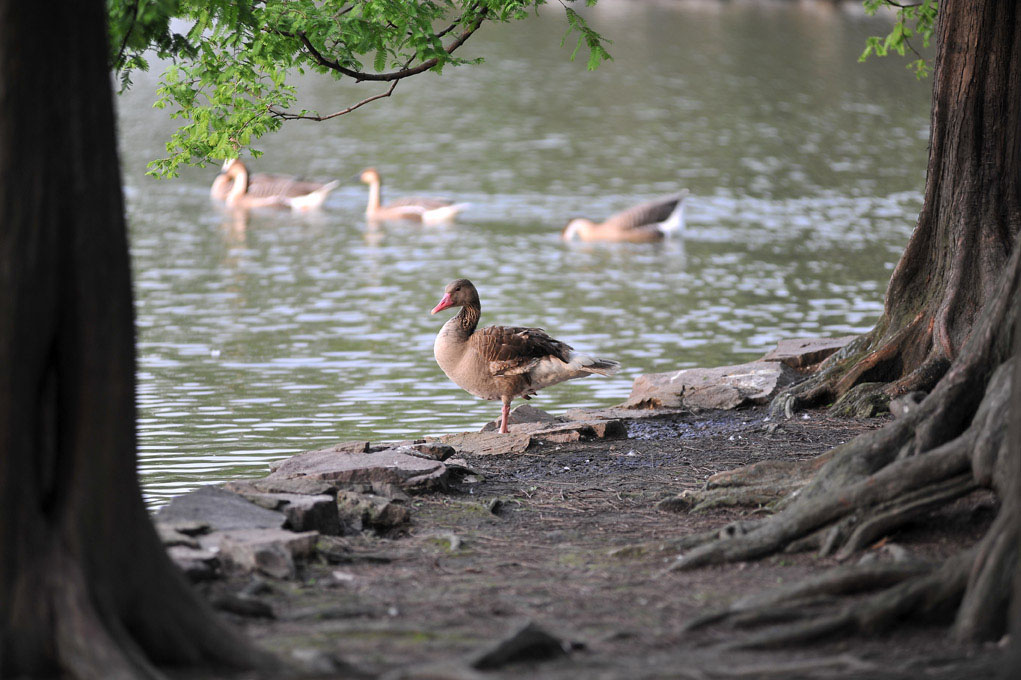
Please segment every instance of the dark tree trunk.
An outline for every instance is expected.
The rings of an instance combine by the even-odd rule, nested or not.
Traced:
[[[844,412],[868,414],[883,408],[890,399],[914,390],[930,391],[959,354],[985,305],[992,299],[1021,228],[1021,24],[1017,2],[940,2],[929,155],[923,207],[914,231],[888,285],[884,312],[876,327],[833,358],[816,377],[795,388],[776,403],[779,411],[822,405],[841,399]]]
[[[47,3],[0,0],[0,508],[0,677],[59,675],[84,678],[154,678],[156,665],[212,665],[245,669],[270,661],[216,619],[167,558],[143,505],[136,474],[134,412],[134,324],[129,260],[115,140],[115,125],[107,61],[103,1],[87,0],[55,7]]]
[[[773,646],[853,631],[872,633],[911,615],[954,612],[953,634],[958,640],[994,640],[1006,630],[1011,593],[1021,599],[1017,574],[1021,547],[1021,444],[1017,427],[1008,433],[1005,424],[1017,420],[1021,402],[1021,292],[1021,7],[1016,2],[948,0],[940,3],[929,165],[923,209],[917,227],[888,287],[885,313],[876,328],[833,358],[816,377],[777,398],[773,412],[826,402],[838,396],[846,406],[871,408],[907,391],[925,390],[929,396],[883,429],[863,434],[808,465],[791,465],[791,473],[807,478],[799,485],[788,476],[774,515],[764,520],[738,523],[719,535],[695,537],[702,543],[676,560],[676,570],[755,558],[778,552],[813,549],[845,559],[936,507],[983,486],[994,490],[1002,504],[995,520],[981,541],[937,566],[917,564],[908,569],[847,568],[768,596],[742,601],[693,625],[729,620],[745,624],[775,621],[777,607],[784,607],[788,623],[747,639],[748,646]],[[727,499],[741,498],[732,485],[758,479],[750,469],[728,473]],[[877,588],[878,592],[848,604],[839,595]],[[748,499],[762,498],[762,485],[749,488]],[[717,492],[707,489],[701,502],[712,503]],[[820,598],[832,606],[819,616]]]

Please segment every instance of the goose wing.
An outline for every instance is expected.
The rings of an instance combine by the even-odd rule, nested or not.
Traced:
[[[491,326],[475,332],[471,337],[476,349],[487,363],[492,376],[509,376],[527,373],[545,359],[554,358],[567,362],[572,349],[569,345],[553,338],[540,328]]]
[[[293,198],[308,195],[323,187],[323,184],[309,181],[300,180],[290,176],[260,173],[253,175],[249,178],[248,195],[259,198],[280,197],[286,197]]]
[[[420,211],[426,211],[446,207],[452,205],[452,201],[440,198],[418,197],[413,196],[400,198],[390,201],[387,205],[388,208],[397,208],[404,207],[417,209]]]
[[[642,203],[612,215],[603,222],[603,226],[611,226],[624,230],[638,229],[663,222],[669,218],[683,198],[681,194]]]

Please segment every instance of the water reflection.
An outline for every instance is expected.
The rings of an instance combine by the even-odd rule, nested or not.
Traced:
[[[566,59],[559,16],[484,29],[480,39],[492,47],[487,65],[402,84],[397,97],[327,125],[292,124],[270,141],[252,170],[341,179],[371,165],[385,169],[389,195],[437,194],[473,204],[453,225],[366,224],[364,186],[354,182],[337,187],[317,214],[256,210],[242,216],[211,205],[207,191],[216,169],[186,171],[181,179],[163,183],[142,176],[145,161],[159,155],[166,113],[152,111],[145,81],[119,103],[138,311],[140,467],[148,496],[154,502],[211,480],[264,473],[267,461],[343,439],[411,437],[478,427],[496,414],[494,404],[473,399],[447,380],[432,359],[432,340],[445,319],[428,315],[446,282],[462,276],[476,281],[484,302],[484,323],[539,325],[583,351],[620,360],[625,368],[613,378],[574,381],[548,389],[534,403],[553,411],[622,401],[639,373],[745,360],[762,353],[783,336],[852,334],[869,328],[881,309],[884,286],[917,216],[925,157],[928,91],[897,63],[856,63],[865,36],[883,27],[854,14],[800,3],[612,3],[597,6],[591,22],[612,38],[615,61],[591,75]],[[690,188],[685,237],[656,244],[563,244],[558,233],[572,215],[602,216],[683,187]],[[310,108],[335,109],[364,94],[364,89],[311,79],[301,85]]]

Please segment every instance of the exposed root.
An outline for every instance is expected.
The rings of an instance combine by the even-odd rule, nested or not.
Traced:
[[[821,554],[829,555],[838,545],[842,544],[835,557],[840,560],[846,560],[854,553],[865,548],[876,540],[897,528],[921,516],[930,510],[971,492],[978,488],[968,472],[945,481],[930,485],[876,506],[870,510],[865,518],[855,517],[855,527],[848,537],[842,540],[834,540],[828,549],[821,550]]]
[[[912,577],[927,573],[932,570],[932,564],[920,561],[901,562],[839,567],[796,584],[741,599],[735,602],[726,609],[694,619],[685,626],[685,630],[692,630],[716,623],[729,622],[738,625],[752,625],[778,622],[777,611],[790,607],[802,613],[794,618],[805,618],[806,607],[834,602],[833,596],[853,594],[898,584]]]
[[[818,496],[793,505],[747,534],[701,546],[678,558],[671,569],[680,570],[721,563],[756,558],[781,550],[786,544],[807,534],[860,508],[864,508],[920,487],[967,471],[969,462],[968,451],[964,442],[958,440],[924,456],[904,459],[887,466],[875,474],[836,494]]]
[[[666,499],[659,504],[660,509],[671,511],[686,511],[697,513],[721,507],[771,507],[777,502],[803,487],[833,456],[833,450],[808,460],[792,461],[768,460],[712,475],[707,481],[705,490],[686,490],[677,496]]]
[[[966,587],[968,570],[975,556],[974,549],[957,554],[938,568],[921,575],[903,579],[895,585],[863,599],[846,604],[837,610],[810,616],[804,620],[789,625],[771,626],[770,629],[732,644],[727,647],[761,649],[782,647],[789,644],[809,642],[839,633],[876,634],[911,614],[926,618],[943,615],[955,607]],[[764,612],[758,623],[768,623],[768,612]]]

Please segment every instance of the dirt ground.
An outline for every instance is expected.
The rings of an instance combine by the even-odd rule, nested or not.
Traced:
[[[719,510],[697,516],[657,510],[656,502],[683,490],[700,488],[711,474],[766,459],[809,458],[885,421],[838,420],[813,412],[775,427],[760,409],[673,417],[630,424],[628,439],[543,445],[520,454],[468,458],[483,480],[470,477],[445,492],[416,496],[410,501],[412,522],[399,537],[356,536],[343,539],[350,553],[338,563],[308,565],[300,582],[229,580],[201,586],[212,600],[241,591],[270,604],[274,618],[228,615],[257,643],[286,657],[295,649],[316,649],[335,655],[371,677],[490,678],[919,678],[995,678],[1004,659],[1002,646],[960,646],[949,641],[944,621],[904,625],[879,638],[857,637],[774,651],[737,651],[727,647],[747,633],[739,629],[717,627],[686,634],[682,626],[695,616],[715,610],[738,597],[801,579],[837,563],[811,554],[782,555],[755,562],[684,572],[665,571],[675,554],[655,549],[663,541],[716,527],[756,511]],[[996,513],[995,498],[982,491],[934,513],[926,521],[886,538],[916,554],[941,559],[980,537]],[[545,662],[528,661],[473,675],[463,660],[499,641],[529,621],[574,645],[571,654]],[[648,547],[643,551],[613,551],[636,543]]]

